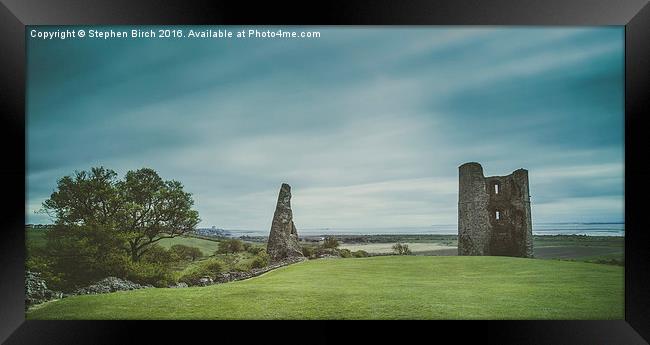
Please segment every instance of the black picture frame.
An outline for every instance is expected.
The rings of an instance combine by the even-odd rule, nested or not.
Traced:
[[[177,0],[154,1],[98,0],[58,0],[54,1],[16,0],[1,0],[0,9],[0,97],[2,156],[3,200],[0,248],[0,340],[8,344],[43,343],[80,344],[151,342],[151,334],[164,331],[164,338],[185,340],[207,334],[211,340],[228,343],[247,342],[256,338],[282,340],[288,334],[297,341],[311,343],[338,339],[343,331],[350,331],[345,340],[362,339],[364,343],[394,339],[418,341],[419,337],[450,335],[461,341],[507,344],[646,344],[650,337],[650,267],[648,259],[650,251],[650,223],[646,214],[646,199],[650,192],[650,172],[645,161],[650,146],[646,116],[650,98],[650,7],[647,0],[547,0],[543,1],[521,0],[456,0],[434,1],[342,0],[311,3],[292,1],[259,3],[218,1],[196,2]],[[476,321],[399,323],[399,332],[393,324],[378,327],[372,323],[340,322],[325,325],[308,323],[286,325],[270,322],[252,325],[222,321],[216,326],[202,322],[185,322],[164,326],[156,322],[60,321],[24,321],[24,284],[25,166],[25,26],[46,25],[96,24],[191,24],[346,25],[505,25],[572,26],[625,25],[625,219],[625,321]],[[229,331],[235,326],[244,326],[244,331]]]

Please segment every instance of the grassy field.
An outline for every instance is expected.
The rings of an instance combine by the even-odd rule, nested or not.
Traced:
[[[215,240],[198,238],[186,236],[164,239],[163,239],[158,242],[158,244],[165,248],[169,248],[173,245],[177,244],[181,244],[189,246],[198,247],[202,252],[204,256],[209,256],[214,254],[218,247],[219,242]],[[28,250],[35,248],[41,248],[46,245],[45,230],[29,229],[26,232],[26,245]]]
[[[610,261],[622,265],[624,252],[624,237],[594,236],[574,236],[560,235],[546,236],[534,236],[535,257],[543,259],[554,259],[573,260],[589,262],[599,262]],[[408,244],[414,255],[426,255],[441,256],[457,255],[457,244],[456,235],[368,235],[360,236],[344,235],[339,237],[342,242],[340,247],[349,249],[353,251],[364,250],[372,254],[387,254],[392,253],[392,245],[398,241]],[[162,239],[159,244],[167,249],[176,243],[200,248],[204,256],[213,255],[218,246],[218,240],[192,237],[177,237],[170,239]],[[45,247],[45,232],[41,230],[29,229],[26,234],[28,252],[33,248]]]
[[[392,245],[395,243],[371,243],[367,244],[344,244],[339,246],[343,249],[348,249],[352,251],[363,250],[369,253],[374,254],[384,254],[393,252]],[[438,243],[417,243],[419,242],[411,243],[407,242],[402,244],[408,244],[410,250],[415,254],[444,250],[445,249],[454,249],[458,248],[454,246],[448,246],[442,245]]]
[[[159,245],[167,249],[176,244],[180,244],[199,248],[202,252],[204,256],[208,256],[213,255],[218,248],[218,241],[191,237],[179,237],[169,238],[163,239],[158,242]]]
[[[623,268],[619,266],[574,262],[500,257],[386,256],[366,258],[313,260],[278,269],[253,279],[203,287],[179,289],[148,289],[97,295],[75,296],[37,306],[26,314],[27,319],[624,319]]]
[[[606,262],[622,265],[624,253],[624,238],[611,236],[580,236],[560,235],[550,236],[534,236],[534,250],[536,258],[547,259],[554,259],[573,260],[589,262]],[[393,252],[392,245],[398,241],[408,245],[414,255],[440,255],[444,256],[457,255],[457,242],[455,236],[449,235],[394,235],[390,236],[382,235],[377,237],[355,238],[349,238],[350,242],[344,242],[340,247],[352,250],[364,250],[372,254],[388,254]],[[385,241],[381,243],[375,242],[378,238]]]
[[[624,251],[624,238],[609,236],[574,236],[560,235],[550,236],[534,236],[535,257],[545,259],[570,259],[583,261],[616,260],[622,262]],[[457,235],[370,235],[358,236],[344,235],[339,237],[341,242],[341,248],[346,248],[353,251],[364,250],[372,254],[385,254],[392,253],[392,245],[399,241],[408,244],[414,255],[457,255]],[[218,240],[183,236],[169,239],[163,239],[158,243],[167,249],[176,243],[200,248],[205,256],[213,255],[218,246]],[[27,246],[28,250],[45,246],[45,231],[30,229],[26,231]]]

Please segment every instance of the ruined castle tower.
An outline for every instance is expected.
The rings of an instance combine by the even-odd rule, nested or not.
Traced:
[[[286,258],[293,257],[303,257],[302,249],[298,241],[298,236],[296,228],[294,224],[290,201],[291,199],[291,188],[288,184],[283,183],[280,190],[267,245],[267,252],[272,262]]]
[[[458,240],[458,255],[493,255],[500,256],[533,257],[532,227],[528,175],[528,171],[524,169],[519,169],[506,176],[496,176],[484,177],[482,166],[477,162],[464,163],[459,168]]]

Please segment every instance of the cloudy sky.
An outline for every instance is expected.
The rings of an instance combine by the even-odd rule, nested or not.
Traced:
[[[101,164],[122,174],[129,170],[150,166],[165,179],[177,179],[193,194],[203,225],[234,229],[269,229],[280,185],[285,182],[292,186],[294,217],[298,228],[424,226],[457,223],[458,166],[471,160],[482,163],[486,175],[505,175],[521,167],[529,170],[533,223],[622,221],[624,217],[624,111],[623,84],[624,32],[622,27],[576,28],[415,27],[311,28],[322,32],[320,39],[176,40],[28,40],[27,222],[50,223],[48,216],[33,213],[55,189],[57,178]]]

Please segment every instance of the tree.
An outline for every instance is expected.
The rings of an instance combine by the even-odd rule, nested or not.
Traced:
[[[153,169],[144,168],[139,170],[126,172],[125,180],[116,184],[121,199],[124,203],[118,218],[118,228],[122,231],[128,233],[130,250],[133,260],[137,261],[150,245],[166,238],[172,238],[193,231],[199,221],[198,212],[191,209],[194,203],[190,193],[184,192],[182,184],[177,181],[163,181]]]
[[[50,198],[43,202],[43,209],[49,216],[55,218],[55,225],[74,225],[101,226],[114,225],[115,218],[120,206],[117,188],[117,175],[114,171],[100,167],[94,167],[89,172],[85,171],[75,172],[74,176],[65,176],[57,181],[57,190],[51,194]]]
[[[171,238],[185,234],[193,230],[200,220],[197,211],[192,209],[194,202],[190,193],[185,192],[181,183],[173,180],[165,181],[152,169],[146,168],[127,172],[123,180],[118,180],[116,172],[102,167],[96,167],[88,171],[75,172],[74,176],[66,176],[58,180],[57,189],[43,204],[44,211],[55,218],[56,225],[70,226],[74,225],[95,226],[117,232],[132,260],[136,262],[156,243],[165,238]]]
[[[407,244],[403,244],[399,242],[392,246],[393,251],[398,255],[411,255],[412,253]]]

